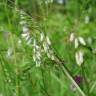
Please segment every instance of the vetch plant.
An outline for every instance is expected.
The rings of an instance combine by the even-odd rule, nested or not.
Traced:
[[[27,22],[25,20],[25,13],[22,11],[20,11],[20,20],[21,18],[20,22],[19,22],[22,27],[22,35],[21,33],[22,38],[24,38],[27,43],[27,45],[30,45],[31,41],[32,43],[32,38],[30,36],[30,32],[28,27],[27,26]]]
[[[76,37],[74,33],[71,33],[70,36],[69,41],[73,43],[74,41],[75,48],[78,48],[80,44],[84,46],[86,45],[86,43],[83,37],[80,36]]]
[[[76,64],[80,66],[81,66],[82,63],[83,65],[84,59],[84,54],[83,49],[82,51],[79,47],[81,43],[81,46],[86,46],[86,43],[83,37],[80,36],[76,37],[73,32],[72,34],[71,32],[69,40],[70,38],[70,42],[74,43],[72,42],[74,42],[75,46],[75,49],[77,49],[76,53],[75,51],[75,56]],[[79,49],[78,50],[78,48],[79,48]]]
[[[33,59],[36,63],[36,66],[39,67],[40,67],[40,65],[42,61],[42,59],[41,59],[43,54],[46,54],[47,55],[49,59],[54,60],[55,60],[54,52],[52,51],[51,46],[51,42],[49,38],[49,37],[44,35],[44,32],[41,32],[40,35],[40,42],[39,46],[37,43],[38,43],[35,37],[35,40],[34,38],[33,45]]]
[[[92,37],[94,37],[95,39],[95,30],[93,30],[93,25],[94,27],[93,21],[95,21],[96,20],[91,21],[92,23],[88,24],[89,23],[88,17],[83,23],[81,13],[79,20],[77,17],[76,18],[74,13],[83,11],[83,9],[81,3],[82,3],[86,4],[81,0],[80,2],[76,0],[75,4],[74,1],[67,1],[71,4],[67,3],[65,3],[66,1],[62,0],[56,1],[60,4],[57,4],[54,0],[39,0],[23,1],[24,3],[18,0],[14,1],[11,0],[11,4],[9,4],[10,0],[8,0],[8,2],[4,3],[4,8],[0,6],[1,10],[1,14],[0,21],[2,26],[4,26],[3,31],[0,30],[0,66],[0,93],[5,95],[3,96],[30,96],[31,93],[32,95],[33,96],[61,96],[66,95],[64,96],[70,95],[79,96],[77,95],[86,96],[95,96],[92,93],[96,85],[95,82],[91,89],[90,86],[95,79],[95,77],[91,79],[92,75],[91,74],[95,75],[95,71],[91,68],[95,68],[95,57],[96,50],[95,45],[96,41],[91,38],[90,33],[90,29],[94,34],[92,32]],[[78,6],[76,6],[76,11],[74,8],[70,10],[70,6],[69,5],[72,4],[76,5],[80,4],[80,9],[78,12]],[[5,28],[7,30],[8,28],[10,34],[9,35],[7,34],[3,39],[2,36],[2,32],[5,32]],[[70,31],[70,30],[74,33],[71,33],[69,38],[68,38],[67,38]],[[69,89],[70,83],[73,90],[73,91]],[[76,26],[74,26],[73,21],[76,20]],[[89,36],[88,40],[86,40],[85,36]],[[66,6],[67,7],[60,5],[63,4],[63,2]],[[64,31],[64,26],[68,29]],[[90,19],[92,14],[90,12],[90,16],[89,20]],[[66,39],[69,39],[70,43],[70,45],[67,41],[69,40]],[[86,25],[87,23],[88,25],[88,29]],[[2,11],[3,9],[3,13],[2,15]],[[89,73],[89,69],[90,67],[90,71]],[[84,10],[85,11],[88,9]],[[75,15],[78,16],[80,15]],[[5,21],[3,20],[6,19]],[[58,19],[58,24],[57,22]],[[71,46],[74,45],[73,47]],[[91,53],[93,52],[94,54]]]
[[[36,64],[36,67],[40,67],[41,61],[41,49],[37,44],[36,39],[34,39],[33,44],[33,59]]]

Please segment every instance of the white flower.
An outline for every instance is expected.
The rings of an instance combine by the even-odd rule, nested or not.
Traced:
[[[29,29],[25,26],[23,26],[22,31],[23,29],[23,33],[21,35],[25,40],[27,45],[30,45],[32,40],[32,38],[30,36]]]
[[[23,32],[25,33],[29,31],[29,29],[25,26],[23,26]]]
[[[76,51],[75,57],[77,65],[81,66],[81,65],[84,61],[84,57],[83,59],[84,55],[84,54],[81,50],[77,52]]]
[[[86,45],[86,43],[84,39],[82,38],[84,37],[78,37],[79,41],[82,45]]]
[[[27,33],[22,33],[21,35],[24,39],[28,34]]]
[[[70,36],[69,40],[70,40],[71,43],[74,39],[75,38],[74,33],[71,33]]]
[[[75,38],[75,43],[74,41],[75,45],[75,48],[78,48],[79,44],[78,38]]]

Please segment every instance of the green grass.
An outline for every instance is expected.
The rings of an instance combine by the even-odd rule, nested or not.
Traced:
[[[45,5],[44,2],[40,5],[40,1],[43,1],[41,0],[28,0],[30,1],[24,0],[26,1],[20,0],[15,0],[15,2],[12,1],[14,0],[1,0],[0,3],[0,96],[95,96],[96,94],[96,77],[95,75],[96,71],[95,72],[96,63],[95,65],[96,59],[96,52],[92,52],[96,50],[96,28],[95,30],[96,22],[95,13],[96,9],[94,3],[96,3],[89,0],[87,1],[89,2],[82,2],[85,0],[81,0],[81,3],[76,0],[70,0],[68,4],[65,6],[66,5],[53,4]],[[42,43],[40,41],[40,32],[42,32],[50,38],[52,45],[51,43],[50,49],[53,50],[54,54],[57,59],[55,60],[51,60],[51,59],[47,57],[46,53],[42,54],[41,62],[41,66],[36,68],[36,64],[33,59],[33,42],[35,37],[37,41],[39,46],[42,46]],[[22,34],[22,27],[19,23],[21,19],[20,14],[21,10],[23,10],[24,14],[24,21],[26,21],[26,24],[29,29],[30,33],[30,39],[32,36],[32,41],[28,46],[26,40],[21,36]],[[82,46],[82,43],[76,50],[74,47],[74,42],[70,43],[69,39],[71,33],[75,33],[76,37],[82,36],[86,42],[86,46]],[[75,57],[75,53],[81,49],[84,53],[84,61],[82,65],[78,66],[76,63]],[[75,82],[74,77],[78,75],[79,75],[81,76],[82,80],[79,85]],[[90,20],[89,20],[88,24],[85,24],[85,16],[89,16]],[[76,91],[73,91],[70,87],[72,84],[76,86]],[[92,10],[93,11],[89,12],[87,11],[90,10],[85,8],[89,5]],[[92,38],[92,43],[88,43],[88,37]],[[11,49],[12,52],[8,56],[8,49]],[[18,45],[19,40],[23,41]]]

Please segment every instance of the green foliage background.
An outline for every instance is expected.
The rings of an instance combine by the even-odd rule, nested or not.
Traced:
[[[85,68],[83,68],[86,74],[85,74],[88,81],[87,85],[84,81],[80,86],[86,94],[89,93],[89,94],[85,96],[96,96],[96,88],[93,89],[91,93],[89,92],[93,85],[96,85],[96,54],[92,54],[92,53],[89,49],[89,48],[94,49],[96,48],[96,27],[95,29],[96,23],[96,1],[94,0],[67,0],[66,4],[59,4],[54,0],[54,2],[46,5],[43,0],[0,0],[0,96],[81,96],[77,89],[75,92],[71,90],[70,86],[72,83],[66,76],[62,71],[60,66],[55,64],[56,63],[50,60],[45,56],[42,58],[44,59],[42,63],[40,68],[36,68],[35,63],[32,58],[32,46],[27,46],[24,40],[22,45],[19,49],[17,45],[18,39],[19,39],[22,32],[21,28],[19,24],[20,16],[16,9],[17,8],[20,10],[25,10],[23,11],[27,13],[26,18],[26,20],[30,29],[31,33],[31,35],[35,33],[36,31],[35,27],[38,26],[38,29],[43,30],[50,38],[52,42],[52,46],[59,58],[60,58],[64,61],[65,65],[71,73],[73,77],[79,74],[83,77],[82,72],[82,68],[77,65],[75,61],[75,54],[76,48],[75,50],[74,45],[69,42],[70,33],[74,32],[77,36],[81,36],[85,38],[86,42],[88,37],[91,37],[93,41],[91,45],[87,45],[87,47],[80,47],[85,53],[84,61]],[[6,53],[8,49],[8,48],[12,47],[13,49],[13,54],[11,58],[11,59],[6,58]],[[85,25],[85,17],[89,15],[89,23]]]

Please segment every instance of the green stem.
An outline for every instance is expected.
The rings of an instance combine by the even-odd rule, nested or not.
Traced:
[[[87,80],[86,75],[84,64],[81,66],[82,74],[82,76],[84,80],[84,86],[86,83],[86,88],[88,96],[90,96],[89,91],[89,85]]]
[[[70,74],[66,67],[64,65],[62,61],[57,58],[55,61],[57,64],[61,65],[61,68],[62,70],[69,79],[75,86],[79,92],[80,92],[82,96],[86,96],[86,95],[83,91],[75,81],[71,75]]]

